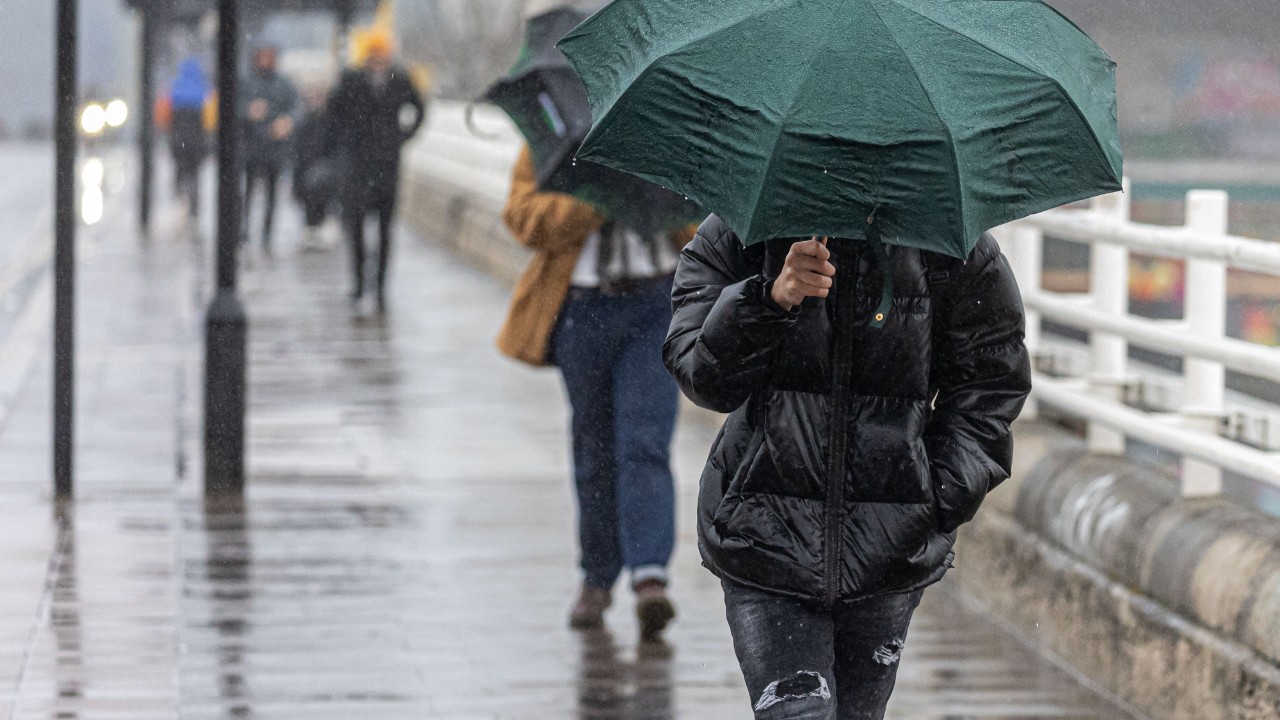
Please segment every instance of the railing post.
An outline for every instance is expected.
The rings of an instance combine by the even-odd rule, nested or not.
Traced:
[[[1227,298],[1227,268],[1225,263],[1213,260],[1189,258],[1186,264],[1184,316],[1190,331],[1202,339],[1224,338]],[[1183,360],[1186,386],[1184,406],[1181,410],[1186,426],[1216,435],[1225,406],[1225,371],[1222,364],[1208,360],[1187,357]],[[1228,193],[1221,191],[1195,190],[1186,195],[1186,225],[1188,232],[1213,236],[1225,235],[1228,230]],[[1220,495],[1222,488],[1222,468],[1186,457],[1182,465],[1182,494],[1188,498]]]
[[[1091,245],[1090,285],[1094,308],[1099,313],[1112,316],[1127,316],[1129,303],[1129,250],[1119,245],[1096,242]],[[1124,337],[1094,332],[1091,337],[1090,386],[1094,395],[1119,402],[1122,397],[1122,385],[1127,379],[1128,344]],[[1122,454],[1125,449],[1125,435],[1094,422],[1090,422],[1087,431],[1088,446],[1091,452],[1107,454]],[[1129,222],[1130,207],[1127,179],[1124,192],[1111,194],[1093,199],[1093,209],[1117,223]]]
[[[1043,258],[1043,230],[1027,223],[1021,223],[1014,226],[1005,236],[1008,242],[1006,253],[1017,281],[1024,295],[1042,292]],[[1025,341],[1028,351],[1034,359],[1039,352],[1041,341],[1041,317],[1038,311],[1027,309],[1025,313]],[[1020,418],[1031,420],[1038,418],[1038,403],[1033,396],[1028,398]]]

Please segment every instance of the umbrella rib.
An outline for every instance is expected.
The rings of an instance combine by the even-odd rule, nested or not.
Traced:
[[[961,183],[961,167],[954,136],[950,128],[939,111],[935,102],[920,76],[915,64],[911,57],[898,41],[897,36],[884,20],[875,4],[875,0],[866,0],[868,5],[907,63],[921,90],[938,120],[946,136],[953,159],[955,169],[953,190],[960,217],[961,231],[968,242],[968,230],[964,200]]]
[[[648,60],[640,71],[635,73],[635,77],[626,84],[628,88],[635,86],[655,69],[656,64],[670,56],[683,52],[698,43],[713,38],[734,28],[743,23],[779,9],[775,5],[756,10],[726,26],[716,28],[682,43],[676,47],[661,52]],[[593,133],[604,130],[613,121],[616,107],[626,94],[625,90],[616,96],[613,101],[594,124]],[[576,40],[584,30],[581,25],[561,40],[557,47],[568,41]],[[565,54],[575,71],[582,77],[582,73],[573,57]],[[588,92],[589,101],[594,102],[595,98]]]
[[[1095,157],[1100,156],[1101,161],[1114,172],[1116,169],[1112,165],[1103,148],[1102,142],[1096,130],[1086,117],[1076,101],[1065,89],[1057,79],[1043,71],[1030,67],[1026,64],[1003,53],[978,39],[950,27],[900,2],[894,2],[901,8],[950,33],[965,39],[1001,57],[1031,73],[1041,76],[1054,85],[1061,97],[1063,97],[1094,140]],[[1056,10],[1042,2],[1036,3],[1050,9],[1069,23],[1078,31],[1083,32],[1080,28]]]
[[[757,187],[751,219],[747,224],[747,241],[754,237],[755,216],[760,207],[760,202],[774,164],[777,155],[776,150],[788,122],[792,116],[801,93],[813,75],[812,61],[810,62],[805,80],[797,84],[796,88],[780,120],[769,151],[769,157]],[[834,31],[835,22],[828,22],[826,35],[822,41],[813,45],[815,49],[810,58],[816,58],[819,54],[827,49]]]

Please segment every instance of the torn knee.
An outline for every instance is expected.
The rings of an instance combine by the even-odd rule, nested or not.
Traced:
[[[900,660],[902,652],[905,646],[904,640],[900,639],[894,639],[884,644],[877,648],[874,654],[874,659],[876,663],[887,666],[897,664]]]
[[[831,695],[827,680],[818,673],[810,671],[802,671],[789,678],[774,681],[767,686],[754,706],[754,710],[758,712],[783,702],[808,698],[820,698],[824,700],[831,700]]]

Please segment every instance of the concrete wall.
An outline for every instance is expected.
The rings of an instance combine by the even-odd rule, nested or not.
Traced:
[[[1014,477],[992,494],[977,520],[962,530],[956,569],[948,577],[1023,635],[1153,717],[1174,720],[1280,720],[1280,522],[1222,500],[1182,501],[1174,478],[1112,458],[1090,457],[1075,437],[1053,426],[1030,422],[1018,424]],[[471,132],[458,105],[436,106],[428,128],[408,152],[403,203],[407,218],[430,240],[444,244],[500,278],[513,281],[529,258],[501,224],[500,213],[508,188],[508,173],[521,141],[503,117],[489,108],[477,108]]]

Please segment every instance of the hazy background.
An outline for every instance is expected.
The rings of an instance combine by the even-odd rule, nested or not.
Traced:
[[[1230,3],[1192,0],[1050,0],[1094,37],[1120,64],[1121,121],[1129,157],[1154,159],[1216,157],[1280,161],[1280,44],[1275,37],[1280,27],[1280,3],[1275,0],[1234,0]],[[437,94],[470,99],[509,67],[518,49],[522,18],[558,4],[547,0],[398,0],[401,40],[407,57],[431,66]],[[0,126],[15,134],[28,125],[48,126],[52,106],[53,2],[49,0],[0,0],[0,76],[10,81],[0,84]],[[135,95],[136,22],[120,0],[81,0],[82,86],[86,99]],[[247,48],[264,41],[295,48],[324,48],[332,35],[332,19],[323,14],[293,13],[273,18],[245,40]],[[597,1],[570,3],[591,8]],[[250,11],[254,0],[243,0]],[[188,43],[199,48],[199,37]],[[159,68],[162,81],[168,70]]]

